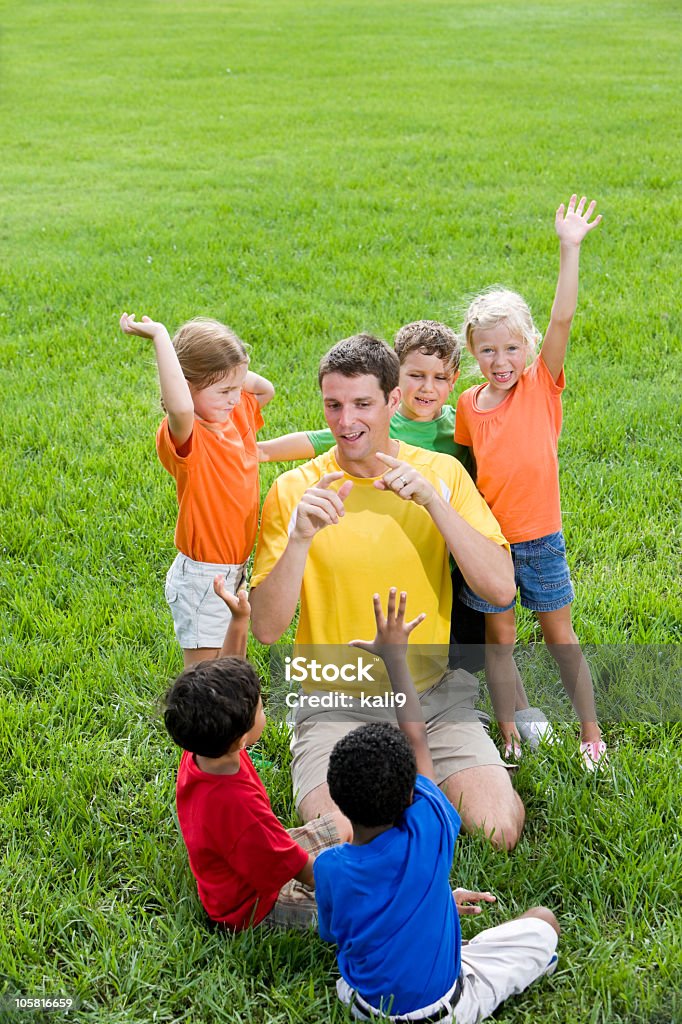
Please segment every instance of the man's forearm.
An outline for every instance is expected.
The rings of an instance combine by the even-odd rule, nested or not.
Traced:
[[[436,494],[426,507],[434,522],[443,536],[469,587],[480,597],[497,606],[507,605],[515,598],[515,588],[513,564],[509,553],[505,548],[481,534],[465,520],[446,502]]]
[[[277,642],[293,620],[299,598],[307,556],[311,540],[299,540],[292,535],[281,557],[267,577],[250,592],[249,599],[252,611],[251,625],[253,634],[261,643],[270,644]]]

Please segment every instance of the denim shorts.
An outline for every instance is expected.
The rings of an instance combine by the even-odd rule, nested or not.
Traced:
[[[522,606],[536,612],[547,612],[556,611],[571,603],[575,596],[566,559],[564,532],[560,531],[534,540],[510,544],[515,573],[515,582],[518,589]],[[514,608],[516,600],[504,607],[494,606],[481,599],[464,583],[459,595],[462,602],[469,607],[488,614],[500,613]]]
[[[182,649],[221,648],[231,616],[229,608],[214,592],[213,583],[216,574],[224,575],[227,588],[233,593],[245,585],[245,564],[235,565],[197,562],[179,552],[166,575],[165,594],[172,615],[176,637]]]

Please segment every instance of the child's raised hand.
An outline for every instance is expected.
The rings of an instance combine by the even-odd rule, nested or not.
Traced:
[[[129,314],[124,312],[120,319],[120,326],[124,333],[154,340],[160,332],[167,333],[165,327],[162,323],[153,321],[147,316],[142,316],[142,321],[138,323],[135,318],[135,313]]]
[[[483,908],[477,904],[481,902],[493,903],[496,902],[496,897],[488,891],[484,892],[473,891],[460,888],[455,888],[452,892],[459,916],[477,915],[481,913]]]
[[[561,244],[579,246],[587,233],[594,229],[602,220],[601,213],[590,223],[590,219],[596,206],[596,201],[592,200],[585,211],[585,206],[587,199],[583,196],[577,203],[577,195],[575,194],[570,197],[567,210],[563,203],[557,208],[555,220],[555,228]]]
[[[235,596],[226,586],[224,576],[220,575],[215,575],[213,586],[216,594],[226,603],[232,614],[233,619],[249,619],[251,614],[251,608],[246,590],[241,588]]]
[[[373,605],[377,629],[376,638],[372,641],[352,640],[349,645],[354,646],[383,657],[397,648],[403,648],[407,645],[409,634],[426,618],[424,612],[409,622],[405,622],[405,614],[407,595],[405,591],[401,592],[396,612],[396,600],[397,588],[391,588],[389,592],[386,616],[384,616],[379,594],[373,594]]]

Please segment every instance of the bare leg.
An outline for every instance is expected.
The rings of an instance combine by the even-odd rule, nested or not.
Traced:
[[[520,838],[525,818],[525,809],[520,797],[513,788],[507,768],[496,765],[467,768],[448,777],[441,786],[451,803],[458,809],[465,831],[473,831],[482,827],[492,843],[498,849],[512,850]]]
[[[565,691],[569,696],[581,725],[581,738],[582,742],[597,743],[601,740],[601,733],[597,721],[593,685],[589,668],[582,652],[576,635],[572,627],[570,604],[554,612],[537,613],[538,618],[547,647],[558,666]]]
[[[514,713],[519,687],[525,700],[525,691],[517,668],[513,659],[513,653],[516,636],[514,609],[503,612],[485,615],[486,639],[485,651],[486,663],[486,679],[495,713],[505,746],[519,744],[520,737],[514,721]]]
[[[211,660],[217,657],[220,652],[220,648],[198,648],[194,649],[183,649],[183,663],[185,668],[202,661],[207,660]]]
[[[309,792],[300,802],[297,811],[304,822],[310,821],[316,818],[330,813],[334,815],[337,829],[342,842],[349,842],[352,838],[352,827],[350,822],[341,812],[330,796],[328,786],[324,783]]]
[[[517,674],[516,686],[515,705],[515,711],[527,710],[530,707],[528,698],[520,675],[517,668],[516,674]]]
[[[537,906],[520,915],[518,919],[529,918],[537,918],[546,922],[552,927],[558,936],[562,933],[557,919],[553,912],[544,906]]]

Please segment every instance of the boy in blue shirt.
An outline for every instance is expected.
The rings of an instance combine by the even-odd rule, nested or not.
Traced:
[[[352,641],[357,646],[384,659],[395,696],[396,716],[400,731],[386,721],[360,727],[337,743],[329,760],[328,781],[331,796],[353,825],[353,841],[320,853],[314,865],[320,936],[338,945],[338,994],[357,1020],[383,1013],[393,1021],[439,1020],[470,1024],[488,1017],[505,998],[522,991],[535,979],[555,970],[559,925],[552,911],[537,906],[519,918],[484,931],[462,947],[459,914],[480,912],[480,901],[494,902],[492,894],[450,889],[449,874],[461,818],[434,782],[426,729],[405,658],[408,636],[424,617],[405,623],[406,594],[402,592],[396,612],[396,589],[391,590],[385,618],[378,595],[373,596],[377,630],[375,641]]]

